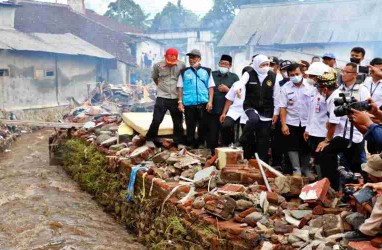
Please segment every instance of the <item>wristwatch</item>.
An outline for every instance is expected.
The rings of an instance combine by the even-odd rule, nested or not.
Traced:
[[[182,101],[182,100],[178,100],[178,104],[183,102]]]

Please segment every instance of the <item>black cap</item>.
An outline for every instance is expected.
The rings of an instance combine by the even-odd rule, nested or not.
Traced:
[[[225,55],[224,53],[221,57],[220,61],[222,61],[222,60],[230,62],[232,65],[232,57],[229,55]]]
[[[370,63],[370,65],[374,66],[375,65],[382,65],[382,58],[374,58]]]
[[[279,59],[276,57],[273,56],[269,57],[269,59],[271,64],[275,64],[279,65]]]
[[[292,61],[288,60],[285,60],[281,62],[280,65],[280,69],[283,70],[287,68],[288,67],[293,64]]]

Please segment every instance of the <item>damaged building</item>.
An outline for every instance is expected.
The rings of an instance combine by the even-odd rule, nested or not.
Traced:
[[[68,98],[73,97],[78,100],[82,100],[86,97],[88,90],[94,88],[97,77],[106,77],[109,69],[113,67],[114,56],[83,40],[72,34],[23,33],[14,29],[14,17],[15,11],[19,6],[7,3],[0,3],[0,34],[1,38],[0,47],[0,53],[1,57],[0,66],[0,92],[1,108],[6,110],[40,108],[57,106],[68,103]],[[62,44],[66,45],[64,48]]]

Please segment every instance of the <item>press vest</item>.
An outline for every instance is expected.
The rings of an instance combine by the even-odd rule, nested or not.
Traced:
[[[268,118],[272,118],[274,109],[274,102],[273,97],[274,89],[276,78],[276,74],[272,72],[268,72],[268,76],[264,80],[261,85],[257,74],[255,70],[248,71],[249,76],[249,80],[246,86],[246,94],[244,102],[244,110],[251,109],[255,109],[260,115]]]
[[[209,90],[208,86],[210,81],[211,69],[205,67],[201,67],[196,70],[190,67],[187,67],[181,72],[183,81],[183,102],[184,106],[188,106],[197,105],[208,103],[209,99]]]

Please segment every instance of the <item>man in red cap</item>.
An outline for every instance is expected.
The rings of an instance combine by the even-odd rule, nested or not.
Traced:
[[[158,136],[159,127],[167,111],[170,112],[173,122],[173,137],[174,143],[181,144],[184,133],[183,126],[183,115],[178,109],[178,102],[177,81],[181,72],[185,67],[185,63],[178,60],[178,51],[173,48],[169,48],[166,52],[164,60],[154,65],[152,74],[152,78],[157,86],[157,97],[154,109],[153,119],[146,137],[147,140],[151,140]]]

